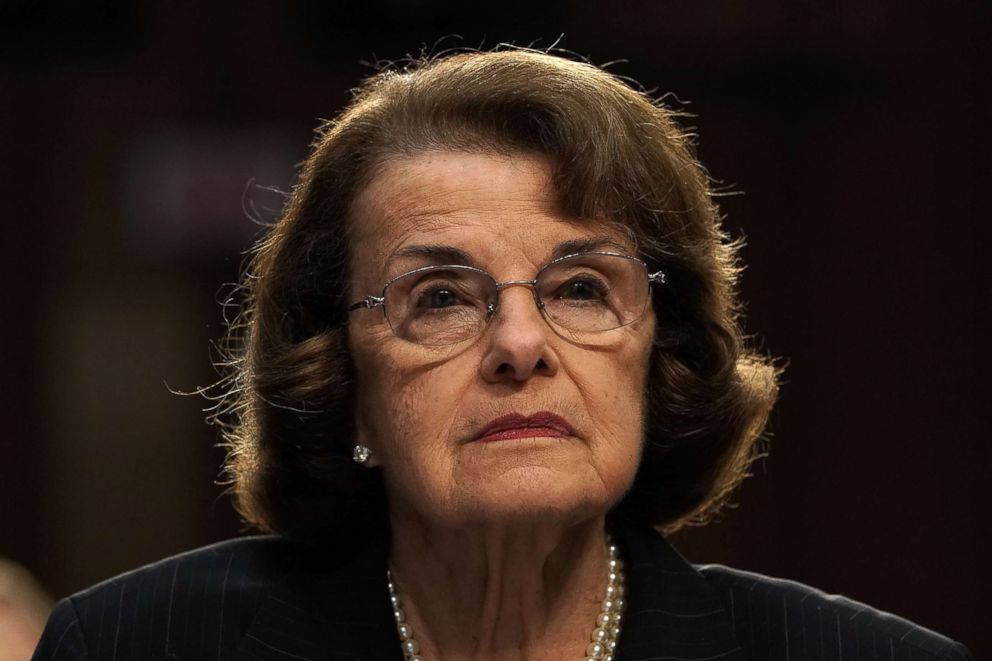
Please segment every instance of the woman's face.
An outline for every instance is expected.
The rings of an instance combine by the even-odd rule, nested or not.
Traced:
[[[414,343],[395,335],[380,309],[354,311],[350,318],[349,341],[357,372],[357,441],[373,449],[371,464],[381,466],[393,515],[411,516],[446,526],[537,520],[575,521],[607,512],[631,485],[640,458],[647,366],[655,320],[650,305],[637,322],[598,334],[595,346],[575,344],[556,332],[537,309],[530,286],[511,286],[501,291],[497,313],[476,338],[437,348]],[[633,254],[634,247],[605,225],[573,220],[557,212],[548,163],[537,156],[429,152],[387,163],[357,199],[353,211],[353,249],[351,301],[381,292],[385,283],[404,272],[428,265],[457,249],[498,281],[531,280],[567,241],[602,241],[600,250]]]

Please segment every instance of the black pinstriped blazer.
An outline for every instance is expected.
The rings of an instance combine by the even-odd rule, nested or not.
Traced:
[[[299,544],[273,537],[256,537],[229,541],[171,558],[125,574],[59,602],[48,623],[34,658],[38,661],[94,660],[121,661],[162,659],[172,661],[213,660],[402,660],[389,602],[385,576],[387,542],[380,537],[347,558],[343,552]],[[714,565],[693,567],[650,528],[627,525],[613,532],[626,553],[629,589],[627,615],[616,658],[623,661],[763,661],[767,660],[966,661],[972,657],[964,646],[905,620],[838,596],[830,596],[806,586]]]

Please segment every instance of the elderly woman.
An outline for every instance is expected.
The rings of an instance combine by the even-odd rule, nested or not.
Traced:
[[[231,541],[157,563],[63,600],[49,622],[36,659],[678,659],[861,658],[967,659],[965,647],[906,621],[804,586],[720,567],[692,567],[657,533],[708,520],[743,477],[776,394],[777,368],[745,347],[736,316],[737,244],[726,242],[704,173],[670,112],[594,66],[527,51],[453,55],[373,76],[339,117],[323,126],[282,218],[260,244],[245,280],[246,306],[233,334],[232,377],[223,403],[234,491],[245,519],[273,535]]]

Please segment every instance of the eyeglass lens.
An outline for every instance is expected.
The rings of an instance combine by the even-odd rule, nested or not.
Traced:
[[[388,322],[399,337],[424,345],[449,345],[469,338],[481,333],[498,305],[499,286],[488,273],[471,267],[455,266],[439,266],[416,270],[399,277],[386,286],[384,306]],[[644,312],[649,288],[646,270],[642,262],[619,255],[585,254],[557,261],[543,268],[537,276],[535,288],[539,306],[550,321],[564,329],[580,333],[596,333],[617,328],[635,321]]]

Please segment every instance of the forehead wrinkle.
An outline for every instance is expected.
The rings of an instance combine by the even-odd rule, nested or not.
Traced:
[[[501,207],[509,202],[534,204],[534,210],[557,215],[557,194],[553,186],[550,167],[546,162],[536,177],[528,177],[509,190],[506,185],[511,171],[526,172],[525,162],[494,154],[489,155],[493,161],[510,165],[509,169],[485,170],[470,168],[465,172],[466,177],[458,178],[453,182],[437,173],[445,169],[447,157],[461,155],[456,152],[441,151],[394,159],[383,163],[372,178],[355,198],[355,207],[377,212],[388,221],[392,215],[446,215],[453,210],[462,210],[466,208],[459,198],[468,198],[472,206],[488,207],[495,204]]]
[[[501,221],[516,219],[524,223],[529,216],[554,217],[550,214],[541,213],[531,196],[522,196],[517,199],[502,196],[488,200],[471,199],[471,204],[445,203],[470,189],[449,191],[430,200],[403,200],[395,206],[387,199],[380,198],[364,208],[365,213],[356,219],[361,228],[358,234],[359,241],[372,248],[372,258],[380,267],[380,278],[385,276],[396,253],[409,243],[436,244],[438,236],[451,230],[468,230],[472,228],[494,228]]]
[[[443,220],[446,210],[435,205],[431,208],[422,206],[419,195],[405,196],[404,192],[402,164],[397,164],[400,172],[390,171],[376,178],[356,196],[351,215],[353,249],[362,246],[372,249],[362,257],[380,264],[380,271],[384,271],[387,256],[395,252],[412,234],[435,232],[447,224]],[[352,272],[358,259],[357,250],[352,249]]]
[[[393,214],[379,222],[380,227],[372,233],[372,237],[379,245],[374,258],[381,264],[381,271],[385,271],[397,253],[405,246],[413,242],[411,237],[435,237],[440,233],[453,227],[467,228],[476,223],[471,219],[461,218],[462,213],[442,210],[438,208],[424,210],[414,213]],[[435,243],[433,240],[426,243]]]
[[[536,173],[508,159],[496,159],[514,167],[491,172],[470,170],[468,177],[444,177],[445,163],[439,163],[435,171],[432,154],[407,159],[399,159],[384,166],[359,193],[354,200],[352,218],[352,273],[376,282],[364,282],[367,286],[379,284],[389,275],[393,255],[408,243],[443,244],[466,248],[450,230],[479,228],[514,235],[533,226],[534,221],[557,221],[589,230],[591,221],[565,217],[562,213],[548,168]],[[536,267],[555,255],[534,253],[526,259]],[[592,221],[591,226],[599,225],[611,235],[616,231],[609,223]],[[514,179],[513,170],[538,175]],[[448,240],[439,239],[444,232],[450,236]]]
[[[506,172],[499,171],[488,177],[477,173],[468,181],[461,179],[451,184],[446,177],[436,176],[430,169],[431,161],[405,161],[396,162],[382,171],[359,196],[376,207],[385,218],[391,215],[427,215],[442,216],[454,213],[488,210],[494,207],[504,209],[508,203],[523,210],[558,215],[557,195],[552,186],[549,173],[543,172],[541,176],[524,179],[523,186],[506,187]]]

